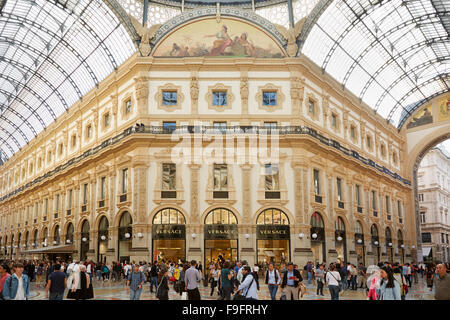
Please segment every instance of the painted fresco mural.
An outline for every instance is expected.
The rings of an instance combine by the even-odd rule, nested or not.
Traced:
[[[407,129],[408,129],[420,126],[434,122],[433,121],[432,110],[431,105],[425,107],[417,113],[407,125]]]
[[[153,56],[162,57],[190,57],[211,56],[230,57],[281,58],[285,56],[284,52],[277,43],[268,35],[254,26],[242,21],[232,19],[222,18],[219,24],[215,18],[211,18],[190,23],[178,29],[163,40],[154,50]]]
[[[441,121],[450,120],[450,98],[445,98],[447,99],[440,100],[438,103],[438,121]]]

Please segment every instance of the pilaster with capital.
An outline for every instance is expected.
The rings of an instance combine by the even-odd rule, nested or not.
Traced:
[[[243,225],[250,225],[251,223],[251,195],[250,191],[251,187],[251,178],[250,174],[253,167],[253,165],[249,164],[242,164],[240,166],[242,170],[242,181],[243,203]]]
[[[141,116],[146,116],[148,113],[148,108],[149,86],[149,82],[150,78],[146,76],[139,76],[134,78],[136,91],[135,91],[137,103],[138,114]]]
[[[305,212],[304,208],[302,208],[305,195],[303,188],[307,184],[305,180],[305,176],[302,174],[305,169],[304,164],[299,162],[291,162],[291,166],[294,172],[295,198],[295,208],[296,224],[303,224],[305,220]]]
[[[242,74],[240,81],[240,90],[242,109],[242,114],[244,115],[248,115],[248,102],[249,88],[247,72],[246,72]]]
[[[187,166],[189,166],[191,173],[191,202],[190,200],[191,206],[191,221],[194,225],[199,223],[199,201],[198,197],[199,191],[199,171],[201,167],[201,165],[197,164],[191,164]]]
[[[296,77],[291,77],[291,90],[290,88],[291,101],[292,115],[295,117],[294,120],[300,120],[296,118],[299,117],[302,113],[302,107],[304,96],[305,80],[304,78]]]
[[[135,162],[136,158],[133,159],[134,177],[134,186],[133,191],[134,197],[134,206],[138,219],[138,223],[143,224],[146,222],[146,218],[148,210],[147,195],[147,184],[148,186],[147,177],[149,162],[143,157],[138,157],[140,158],[138,162]]]
[[[198,73],[196,72],[192,72],[191,75],[190,91],[191,101],[191,113],[194,114],[198,114],[198,98],[199,92]]]

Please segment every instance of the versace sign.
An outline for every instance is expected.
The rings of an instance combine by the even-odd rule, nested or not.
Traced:
[[[186,234],[186,230],[185,225],[182,225],[174,224],[172,225],[153,225],[152,230],[152,239],[185,239]]]
[[[283,225],[257,225],[257,238],[262,240],[279,239],[290,239],[290,231],[289,226]]]
[[[238,232],[237,225],[224,225],[218,224],[220,225],[205,225],[205,239],[237,239],[238,237]]]

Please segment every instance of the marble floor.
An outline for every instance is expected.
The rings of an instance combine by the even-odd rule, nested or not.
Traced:
[[[93,284],[94,288],[94,300],[129,300],[129,295],[126,291],[124,281],[114,282],[105,281],[105,282],[94,280]],[[434,288],[431,292],[426,286],[425,280],[419,277],[419,282],[416,284],[413,283],[405,300],[434,300]],[[307,292],[301,300],[330,300],[330,295],[327,287],[324,288],[324,296],[316,295],[316,287],[312,283],[308,285],[306,280],[304,282],[307,287]],[[340,300],[366,300],[366,292],[363,288],[356,291],[348,290],[340,293]],[[34,281],[31,285],[31,299],[36,300],[45,300],[45,292],[43,288],[36,288]],[[217,289],[214,295],[210,297],[210,287],[206,288],[200,284],[200,291],[203,300],[215,300],[218,298]],[[143,292],[141,296],[141,300],[157,300],[155,294],[149,292],[149,283],[145,283]],[[270,296],[266,284],[262,284],[258,294],[259,300],[270,300]],[[181,300],[180,295],[175,292],[172,285],[168,296],[170,300]],[[280,290],[277,291],[277,300],[280,296]],[[68,295],[66,291],[65,296]]]

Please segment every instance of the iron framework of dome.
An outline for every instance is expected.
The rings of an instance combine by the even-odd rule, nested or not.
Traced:
[[[309,16],[299,39],[301,52],[321,67],[323,72],[328,73],[377,112],[400,129],[404,123],[417,108],[439,94],[449,91],[450,81],[450,2],[443,0],[321,0]]]
[[[57,1],[35,0],[0,0],[0,152],[4,158],[12,156],[72,105],[112,72],[136,51],[135,42],[137,34],[130,28],[126,28],[126,21],[119,19],[120,16],[127,17],[126,12],[112,1],[64,0]]]

